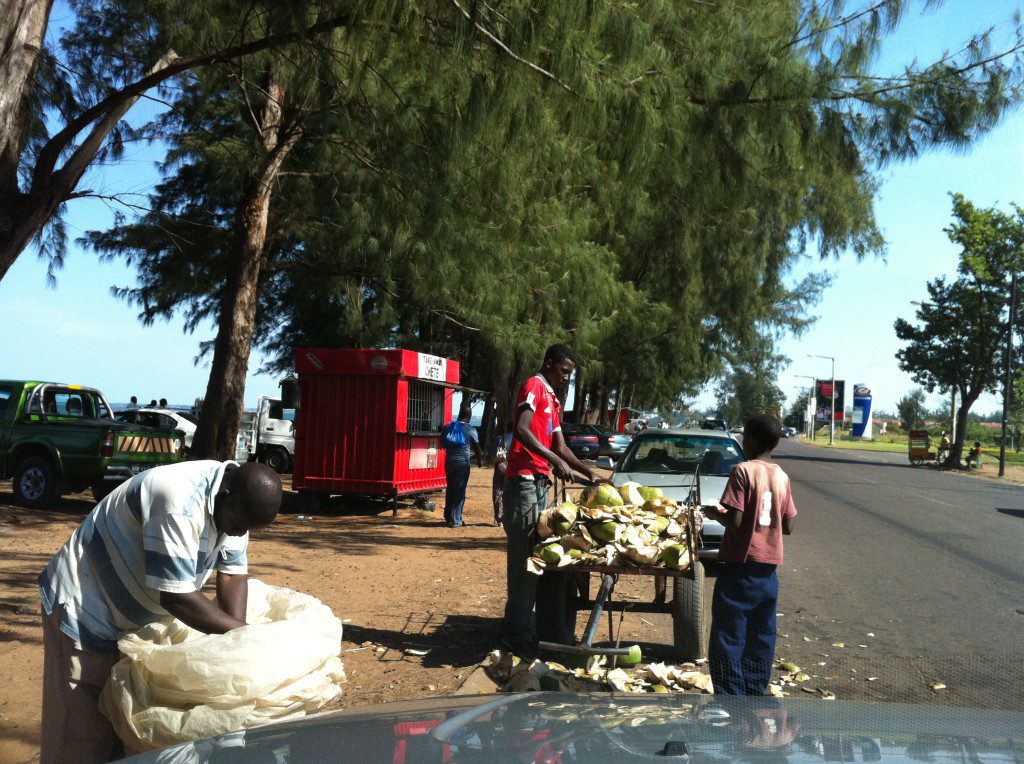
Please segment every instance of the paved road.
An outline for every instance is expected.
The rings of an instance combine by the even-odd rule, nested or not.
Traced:
[[[789,474],[800,513],[794,535],[787,540],[786,563],[780,572],[781,586],[778,652],[819,673],[823,685],[839,683],[849,694],[898,700],[927,700],[943,696],[941,701],[1024,709],[1024,489],[977,478],[909,466],[903,454],[822,450],[796,441],[782,441],[775,458]],[[926,686],[934,678],[946,683],[948,690],[936,694]]]

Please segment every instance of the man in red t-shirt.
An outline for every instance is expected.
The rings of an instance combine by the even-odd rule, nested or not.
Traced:
[[[715,693],[729,695],[764,695],[770,679],[774,656],[778,591],[777,566],[783,562],[783,536],[792,532],[796,511],[788,476],[770,457],[781,436],[781,424],[773,417],[763,414],[749,418],[743,428],[743,450],[748,459],[734,467],[716,513],[725,530],[718,556],[720,571],[716,581],[712,606],[712,624],[708,658]]]
[[[547,349],[540,372],[522,385],[517,395],[512,443],[507,459],[502,522],[508,539],[507,554],[507,598],[503,626],[505,646],[522,658],[535,652],[536,627],[533,613],[538,577],[526,570],[526,563],[531,553],[531,536],[540,513],[546,506],[551,470],[561,479],[570,479],[573,468],[591,480],[598,480],[590,468],[576,458],[565,443],[561,430],[561,406],[557,394],[567,386],[575,365],[574,355],[568,346],[557,344]]]

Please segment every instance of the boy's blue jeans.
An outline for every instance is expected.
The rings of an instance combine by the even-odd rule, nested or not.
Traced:
[[[712,607],[712,622],[708,658],[715,694],[734,695],[765,695],[771,675],[776,637],[776,610],[778,595],[777,565],[749,561],[744,563],[721,563],[715,586]]]
[[[445,467],[447,484],[445,497],[444,520],[455,525],[462,525],[462,518],[470,472],[470,463],[446,461]]]

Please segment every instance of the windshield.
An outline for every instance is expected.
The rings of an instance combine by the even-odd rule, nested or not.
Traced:
[[[635,442],[618,467],[617,472],[667,474],[694,473],[699,465],[702,475],[727,475],[734,465],[745,460],[738,445],[733,439],[703,436],[659,434],[642,438]]]
[[[100,397],[91,391],[80,389],[48,386],[42,389],[42,394],[34,395],[29,404],[29,414],[44,414],[51,419],[81,419],[110,418],[111,415]]]

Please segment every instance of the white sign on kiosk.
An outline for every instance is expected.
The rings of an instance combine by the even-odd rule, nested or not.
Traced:
[[[422,379],[442,381],[446,381],[447,375],[447,360],[443,358],[423,353],[418,353],[418,372],[417,376]]]

